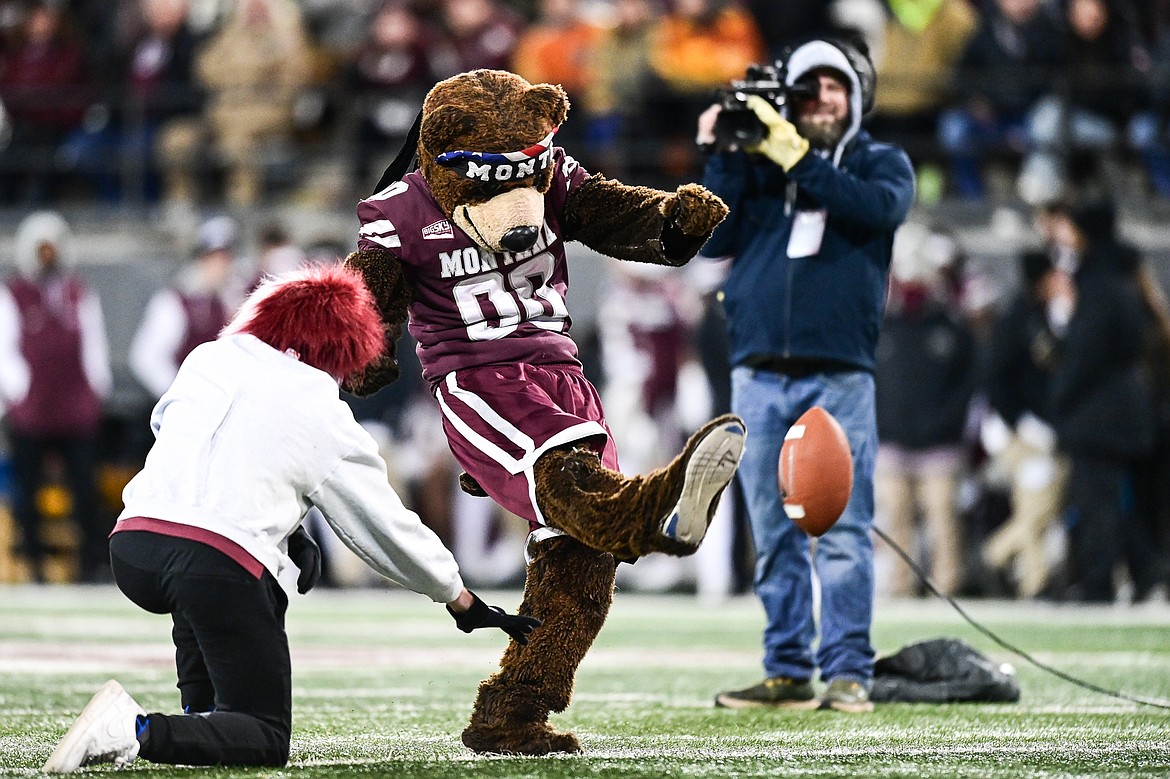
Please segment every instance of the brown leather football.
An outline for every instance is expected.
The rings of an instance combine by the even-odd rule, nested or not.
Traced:
[[[816,406],[805,412],[788,431],[781,449],[778,472],[778,478],[785,510],[790,519],[812,536],[820,536],[833,526],[842,513],[850,497],[853,480],[852,456],[847,438],[838,421],[823,408]]]

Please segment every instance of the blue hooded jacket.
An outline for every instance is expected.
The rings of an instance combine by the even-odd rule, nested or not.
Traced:
[[[817,359],[843,363],[871,372],[884,308],[893,236],[914,203],[914,170],[905,152],[893,145],[877,142],[859,126],[862,113],[861,83],[850,68],[852,124],[832,154],[810,151],[787,173],[764,156],[733,151],[711,155],[702,183],[726,201],[731,213],[700,252],[706,257],[732,257],[731,269],[723,290],[723,302],[728,315],[732,365],[744,364],[754,357]],[[787,246],[798,211],[827,210],[827,221],[819,252],[812,256],[789,259]],[[821,66],[843,69],[837,60],[817,59],[824,47],[812,47],[813,57],[805,57],[799,69],[793,70],[799,49],[789,61],[788,83]]]

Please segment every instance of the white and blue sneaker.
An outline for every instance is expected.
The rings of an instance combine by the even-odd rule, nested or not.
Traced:
[[[137,720],[139,716],[146,716],[146,712],[124,689],[117,681],[111,680],[104,684],[85,706],[78,718],[60,742],[41,770],[47,773],[70,773],[84,766],[102,763],[114,763],[119,769],[134,761],[138,755],[140,744],[137,738]]]
[[[677,503],[662,522],[661,531],[668,538],[696,548],[704,538],[718,503],[718,499],[733,477],[743,454],[747,430],[742,419],[727,413],[710,422],[698,431],[688,444],[689,454],[685,466],[682,493]]]

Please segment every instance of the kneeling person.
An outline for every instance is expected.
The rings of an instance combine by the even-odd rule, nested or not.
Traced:
[[[318,507],[345,544],[385,577],[446,605],[461,630],[498,626],[522,644],[539,621],[490,608],[464,587],[454,557],[415,513],[405,508],[386,480],[386,466],[374,443],[338,395],[341,378],[367,365],[383,349],[383,328],[373,299],[358,275],[339,266],[306,268],[266,280],[248,299],[217,340],[197,347],[184,362],[174,382],[153,410],[151,424],[156,440],[142,471],[128,484],[123,495],[125,506],[109,542],[117,587],[143,610],[172,616],[182,715],[146,713],[116,681],[110,681],[95,695],[43,768],[48,772],[69,772],[96,762],[127,763],[139,757],[163,764],[284,766],[289,756],[291,724],[291,667],[284,617],[291,591],[307,592],[320,576],[320,552],[300,523],[311,505]]]

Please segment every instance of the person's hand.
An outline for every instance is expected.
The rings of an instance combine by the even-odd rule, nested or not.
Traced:
[[[528,642],[528,636],[534,629],[542,624],[541,620],[531,617],[507,614],[501,607],[488,605],[473,593],[465,590],[459,599],[447,604],[447,610],[455,620],[458,628],[466,633],[483,628],[499,628],[520,644],[525,646]],[[465,605],[466,596],[470,596],[470,603]]]
[[[717,104],[710,105],[699,117],[697,123],[696,144],[700,147],[710,147],[714,145],[716,141],[715,130],[717,119],[722,109],[721,105]]]
[[[297,589],[300,594],[305,594],[319,582],[322,574],[322,555],[319,547],[302,525],[288,537],[288,555],[300,571],[297,581]]]
[[[746,148],[747,151],[761,154],[777,164],[786,172],[798,163],[807,153],[810,146],[809,141],[798,133],[796,127],[786,119],[767,101],[758,95],[747,95],[747,105],[766,127],[768,131],[761,143]]]

